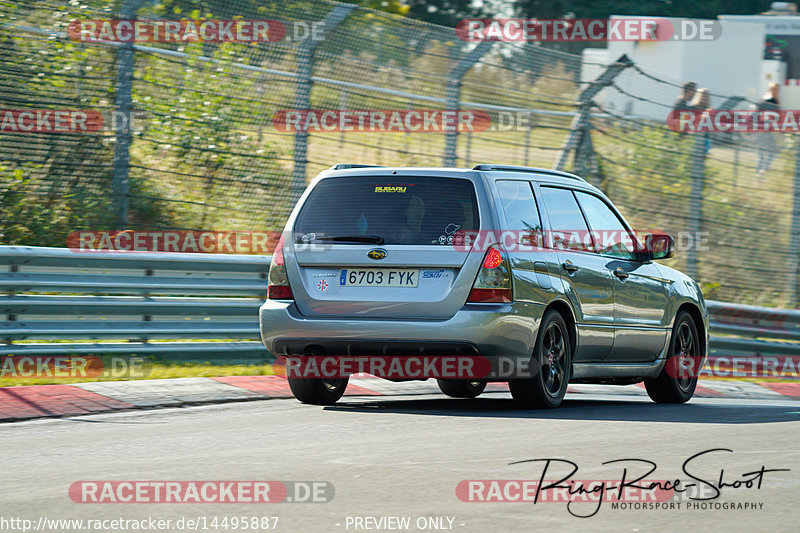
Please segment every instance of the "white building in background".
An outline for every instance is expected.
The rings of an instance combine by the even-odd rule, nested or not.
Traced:
[[[784,2],[774,2],[770,11],[759,15],[722,15],[718,17],[721,28],[720,38],[712,41],[609,41],[606,49],[584,49],[581,81],[592,81],[603,71],[605,66],[625,54],[634,61],[639,68],[655,77],[677,84],[692,80],[715,95],[738,95],[757,101],[766,90],[769,83],[774,81],[781,84],[781,108],[800,109],[800,19],[795,4]],[[614,82],[622,91],[609,87],[600,93],[597,103],[611,112],[658,120],[665,119],[680,92],[678,88],[652,80],[628,68]],[[723,101],[723,97],[715,96],[712,100],[712,107],[718,107]],[[681,19],[665,19],[678,24]],[[611,19],[630,18],[612,15]]]

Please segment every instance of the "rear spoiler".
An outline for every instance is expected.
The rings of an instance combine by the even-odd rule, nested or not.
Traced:
[[[359,168],[386,168],[381,165],[356,164],[339,163],[331,167],[330,170],[354,169]]]

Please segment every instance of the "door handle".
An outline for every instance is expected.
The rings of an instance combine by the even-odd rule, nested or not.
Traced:
[[[618,268],[613,271],[614,275],[620,279],[623,280],[629,277],[629,273],[620,268]]]
[[[572,273],[576,272],[579,268],[578,266],[573,264],[572,262],[568,260],[561,265],[563,269],[570,273]]]

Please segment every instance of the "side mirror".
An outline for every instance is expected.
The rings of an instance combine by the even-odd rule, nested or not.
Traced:
[[[643,255],[646,260],[654,260],[671,258],[674,254],[675,242],[673,236],[666,234],[647,234],[644,238],[644,248]]]

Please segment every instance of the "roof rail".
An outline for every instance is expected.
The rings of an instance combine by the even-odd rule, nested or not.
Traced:
[[[573,174],[556,170],[531,167],[503,165],[481,164],[477,164],[471,168],[473,170],[488,171],[501,171],[528,172],[553,175],[577,180],[585,182],[587,181],[582,178]]]
[[[386,168],[381,165],[356,164],[339,163],[331,167],[330,170],[354,169],[359,168]]]

